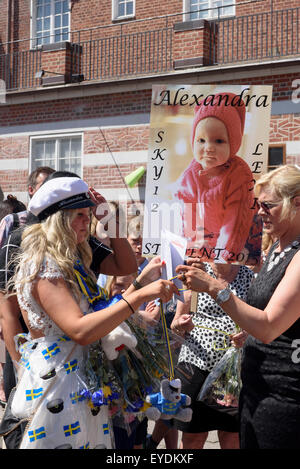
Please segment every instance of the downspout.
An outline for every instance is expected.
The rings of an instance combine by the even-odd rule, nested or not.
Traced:
[[[6,39],[7,45],[7,54],[9,54],[11,46],[10,44],[11,38],[11,19],[12,11],[11,4],[11,0],[7,0],[7,35]]]

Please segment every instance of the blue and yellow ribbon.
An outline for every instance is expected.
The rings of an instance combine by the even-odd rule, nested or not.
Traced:
[[[106,308],[105,304],[109,301],[108,292],[103,288],[99,287],[96,282],[94,282],[92,278],[85,272],[82,262],[78,259],[74,265],[74,273],[79,287],[82,292],[95,310]]]
[[[169,379],[170,381],[174,379],[174,368],[170,343],[170,341],[168,331],[165,314],[164,307],[164,306],[161,300],[160,301],[160,312],[164,337],[166,342],[167,350],[169,365]]]

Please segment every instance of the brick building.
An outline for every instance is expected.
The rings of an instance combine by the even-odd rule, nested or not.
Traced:
[[[138,186],[130,189],[124,184],[124,177],[140,166],[147,166],[151,92],[152,84],[204,84],[208,83],[231,84],[273,84],[273,98],[270,137],[269,167],[284,163],[300,163],[300,0],[285,1],[281,0],[176,0],[147,2],[143,0],[0,0],[0,184],[5,194],[12,193],[27,202],[26,180],[28,173],[38,166],[45,165],[75,171],[111,201],[121,194],[135,201],[144,200],[145,177],[140,181]]]

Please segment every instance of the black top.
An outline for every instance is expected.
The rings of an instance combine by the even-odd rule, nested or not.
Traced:
[[[300,338],[300,318],[293,325],[273,341],[269,344],[265,344],[258,340],[250,336],[247,339],[244,348],[244,354],[242,366],[242,379],[245,392],[255,400],[260,399],[265,395],[272,395],[278,399],[287,402],[295,402],[300,406],[300,369],[299,360],[293,359],[293,353],[296,350],[294,340]],[[249,289],[247,299],[248,304],[258,308],[264,310],[278,285],[283,277],[289,264],[294,256],[300,248],[300,245],[294,247],[286,253],[284,257],[279,259],[278,265],[275,264],[271,270],[267,270],[269,262],[273,252],[279,243],[275,243],[272,248],[256,279],[252,283]],[[300,348],[300,343],[296,347]]]

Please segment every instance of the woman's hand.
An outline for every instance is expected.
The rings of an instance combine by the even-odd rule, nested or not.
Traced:
[[[91,199],[96,205],[92,208],[92,212],[95,217],[99,221],[104,221],[104,223],[107,223],[108,221],[113,215],[107,202],[105,198],[98,192],[93,188],[89,186],[89,194]],[[105,222],[103,219],[105,218]]]
[[[230,337],[232,345],[237,348],[242,348],[247,337],[248,337],[248,333],[244,330],[240,332],[235,334],[232,334]]]
[[[172,331],[178,335],[182,336],[187,332],[191,332],[191,331],[194,327],[194,325],[192,321],[192,316],[189,314],[182,314],[173,320],[170,327]]]
[[[165,262],[161,260],[159,256],[157,256],[150,260],[146,267],[143,269],[137,280],[141,283],[142,286],[146,285],[154,281],[158,280],[161,276],[161,270]]]
[[[179,275],[178,274],[178,279],[182,281],[187,288],[197,292],[209,292],[211,288],[217,281],[211,277],[205,272],[201,268],[202,264],[193,262],[193,266],[181,265],[177,266],[176,271]]]
[[[139,315],[144,319],[147,324],[152,326],[155,325],[160,318],[160,308],[156,303],[155,301],[152,301],[148,302],[144,311],[140,310],[138,312]]]
[[[167,303],[172,297],[174,293],[179,294],[178,290],[174,283],[170,281],[161,279],[151,283],[139,290],[145,296],[144,301],[147,302],[160,298],[163,303]]]

